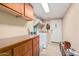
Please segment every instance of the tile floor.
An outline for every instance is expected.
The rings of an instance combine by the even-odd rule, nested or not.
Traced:
[[[40,52],[40,56],[62,56],[61,51],[60,53],[60,48],[58,43],[49,43],[46,49],[44,49]]]

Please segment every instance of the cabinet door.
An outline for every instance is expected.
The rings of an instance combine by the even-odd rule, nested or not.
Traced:
[[[14,55],[17,56],[24,56],[24,54],[25,54],[30,50],[32,49],[32,40],[30,40],[26,42],[21,44],[14,48]]]
[[[18,12],[22,14],[24,14],[24,4],[22,3],[4,3],[5,6],[12,9],[13,10]]]
[[[39,46],[38,45],[34,47],[33,50],[33,56],[39,56]]]
[[[39,54],[39,37],[37,37],[33,39],[33,56],[38,56]]]
[[[39,44],[39,37],[37,37],[33,39],[33,44],[34,46],[38,44]]]
[[[28,41],[27,41],[26,45],[27,43],[27,48],[26,48],[28,51],[32,49],[32,39]]]
[[[22,45],[20,45],[15,48],[14,49],[14,56],[23,56],[25,51],[25,48],[23,47],[25,47],[23,43]],[[26,44],[26,46],[27,46],[27,45]]]
[[[32,56],[32,49],[28,51],[24,56]]]
[[[0,53],[0,56],[12,56],[12,50],[7,50],[9,51],[6,51],[2,53]]]
[[[28,20],[32,20],[33,18],[33,10],[32,6],[30,6],[27,2],[25,5],[25,16],[31,18]]]

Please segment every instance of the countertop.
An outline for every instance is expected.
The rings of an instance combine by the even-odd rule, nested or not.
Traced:
[[[34,38],[40,35],[27,35],[29,36],[24,35],[22,36],[20,36],[8,38],[4,39],[0,39],[0,51],[6,48],[14,45],[20,43]]]

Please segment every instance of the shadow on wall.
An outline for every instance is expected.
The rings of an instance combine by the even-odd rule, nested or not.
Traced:
[[[6,25],[17,26],[21,27],[26,26],[24,25],[28,22],[20,17],[17,17],[3,12],[1,10],[0,12],[0,24],[2,25]]]

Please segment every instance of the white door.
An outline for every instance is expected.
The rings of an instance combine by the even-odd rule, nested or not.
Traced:
[[[54,21],[48,23],[50,23],[50,41],[53,42],[61,42],[62,40],[62,21],[60,20],[52,20]]]

